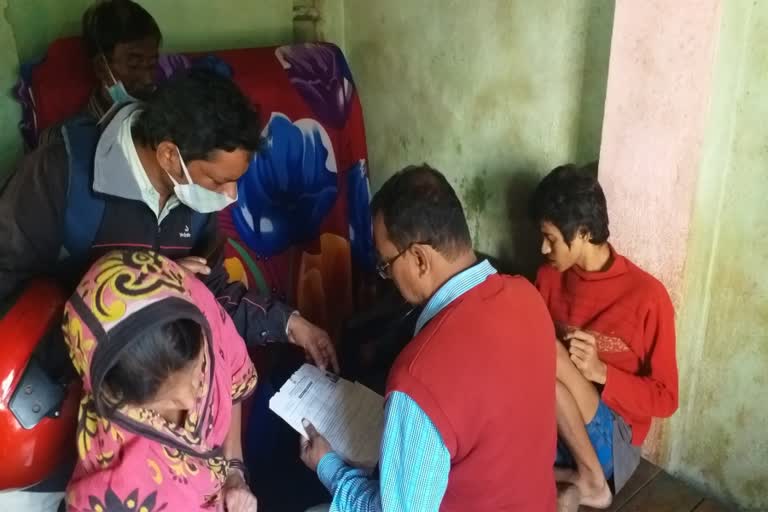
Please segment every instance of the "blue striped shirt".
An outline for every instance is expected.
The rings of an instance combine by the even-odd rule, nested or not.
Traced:
[[[450,455],[439,432],[425,412],[407,394],[397,391],[390,394],[385,405],[385,423],[380,452],[380,480],[372,479],[367,472],[347,465],[339,456],[332,452],[323,457],[317,468],[319,478],[332,495],[331,512],[397,512],[411,510],[428,512],[438,511],[447,486],[451,464]],[[497,272],[488,261],[483,261],[448,280],[430,299],[418,319],[415,330],[415,335],[436,315],[457,298]]]

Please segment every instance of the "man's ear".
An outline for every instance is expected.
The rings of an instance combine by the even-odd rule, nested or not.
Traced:
[[[163,141],[158,144],[155,153],[156,159],[161,168],[173,176],[183,179],[183,172],[181,168],[180,158],[177,146],[173,143],[169,141]]]
[[[415,259],[418,269],[418,276],[424,276],[431,270],[432,262],[432,255],[428,249],[428,247],[420,244],[415,244],[409,249]]]

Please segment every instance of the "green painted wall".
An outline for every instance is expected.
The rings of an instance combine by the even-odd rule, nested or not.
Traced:
[[[18,130],[14,129],[17,125],[20,113],[20,109],[11,96],[11,89],[16,80],[18,65],[18,59],[15,39],[10,25],[7,21],[7,0],[0,0],[0,126],[3,126],[0,130],[0,184],[3,183],[6,171],[21,154],[21,138]]]
[[[163,32],[165,39],[164,49],[168,51],[186,50],[191,51],[264,46],[292,42],[293,36],[292,1],[286,0],[138,0],[157,20]]]
[[[51,41],[61,36],[75,34],[80,31],[80,21],[82,13],[92,1],[89,0],[8,0],[7,20],[12,25],[20,62],[24,62],[44,55],[46,48]]]
[[[346,24],[346,17],[345,13],[346,5],[346,0],[293,0],[296,2],[314,2],[318,7],[320,18],[318,24],[318,40],[333,41],[346,52],[346,36],[345,32]]]
[[[715,86],[692,220],[684,282],[683,302],[678,312],[678,356],[681,378],[681,410],[672,420],[669,435],[670,469],[751,510],[768,510],[768,408],[765,401],[768,384],[768,279],[764,276],[768,263],[768,225],[765,220],[768,191],[768,148],[764,127],[768,112],[768,73],[768,4],[757,2],[723,2],[723,15],[715,74]]]
[[[541,0],[485,0],[469,4],[463,0],[391,0],[384,2],[345,0],[343,42],[363,101],[373,182],[376,188],[403,165],[425,161],[446,173],[463,198],[478,250],[523,264],[521,269],[531,271],[537,249],[524,214],[528,192],[544,173],[557,164],[598,158],[613,10],[613,2]]]

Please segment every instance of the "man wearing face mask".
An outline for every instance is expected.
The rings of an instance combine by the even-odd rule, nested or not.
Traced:
[[[165,81],[146,103],[131,103],[119,108],[106,126],[98,126],[91,116],[83,115],[64,124],[60,138],[28,154],[0,196],[0,290],[0,301],[7,298],[31,277],[50,275],[67,285],[73,285],[92,261],[111,249],[132,247],[152,249],[182,264],[185,268],[200,275],[230,315],[248,344],[288,341],[303,347],[320,367],[337,369],[336,355],[327,334],[287,306],[245,290],[241,283],[229,283],[221,257],[206,261],[217,241],[216,213],[237,200],[237,180],[245,172],[260,143],[260,127],[258,115],[234,83],[217,75],[199,71]]]
[[[82,18],[82,41],[92,65],[98,84],[94,89],[83,112],[98,120],[106,120],[118,105],[137,100],[144,100],[155,88],[155,74],[162,34],[154,18],[140,5],[130,0],[101,0],[87,9]],[[60,133],[60,125],[41,132],[39,144],[45,144]]]

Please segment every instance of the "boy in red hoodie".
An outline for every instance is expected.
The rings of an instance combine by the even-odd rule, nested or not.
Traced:
[[[551,171],[536,188],[530,204],[530,213],[543,235],[541,251],[548,261],[538,271],[536,284],[552,315],[558,337],[556,398],[559,441],[555,475],[558,481],[571,483],[580,491],[580,504],[605,509],[613,501],[608,481],[613,480],[615,493],[621,488],[639,463],[639,448],[648,433],[652,418],[671,416],[678,407],[678,379],[675,348],[674,310],[666,289],[659,281],[616,252],[608,242],[609,231],[605,196],[596,178],[596,165],[581,168],[567,164]]]

